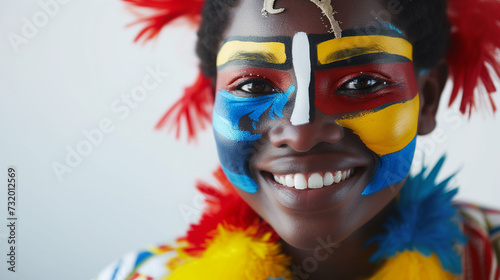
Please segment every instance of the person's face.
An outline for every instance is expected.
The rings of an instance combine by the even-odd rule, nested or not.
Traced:
[[[316,5],[308,0],[276,1],[275,8],[285,8],[284,12],[266,17],[261,15],[262,1],[244,1],[232,13],[232,22],[226,32],[217,57],[216,99],[213,115],[214,133],[223,170],[245,201],[273,226],[278,233],[287,243],[300,248],[314,248],[318,236],[338,243],[375,216],[397,193],[408,173],[414,152],[419,110],[419,97],[412,64],[412,47],[403,34],[393,25],[375,17],[386,9],[379,2],[363,0],[339,1],[334,3],[335,19],[341,22],[342,38],[336,38],[330,31],[329,22]]]

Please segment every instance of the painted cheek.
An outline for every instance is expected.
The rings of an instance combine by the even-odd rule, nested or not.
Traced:
[[[376,153],[380,158],[375,174],[369,184],[361,194],[368,195],[404,180],[409,172],[415,149],[419,109],[419,97],[418,93],[412,100],[401,103],[397,103],[381,110],[374,112],[369,112],[352,118],[337,120],[341,126],[351,129],[354,133],[358,135],[368,148]]]
[[[337,120],[338,124],[346,128],[350,129],[359,136],[366,146],[380,156],[396,152],[404,148],[412,141],[416,134],[417,130],[419,107],[419,99],[418,94],[413,99],[401,103],[397,103],[377,111],[369,111],[361,113],[352,117]]]
[[[419,98],[413,72],[412,62],[406,63],[395,63],[380,65],[370,65],[343,67],[336,71],[326,70],[316,71],[316,82],[315,103],[316,107],[326,114],[343,114],[336,122],[342,126],[351,130],[358,135],[365,145],[380,157],[376,172],[369,184],[361,194],[366,195],[371,194],[389,186],[400,182],[406,178],[414,154],[419,110]],[[335,94],[335,89],[341,85],[328,84],[328,81],[338,81],[348,73],[373,71],[389,78],[390,85],[372,93],[362,96],[347,96]]]
[[[255,97],[239,97],[225,90],[219,91],[216,96],[213,115],[213,121],[214,133],[221,165],[227,177],[232,183],[246,192],[253,193],[257,192],[258,186],[252,176],[249,167],[249,160],[254,148],[256,141],[260,139],[263,135],[255,133],[258,123],[264,118],[274,119],[278,117],[283,118],[283,108],[288,101],[291,94],[295,89],[294,85],[290,85],[287,91]],[[242,123],[248,123],[250,128],[245,130],[241,126]]]

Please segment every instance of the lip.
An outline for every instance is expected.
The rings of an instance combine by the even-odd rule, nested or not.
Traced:
[[[261,161],[255,165],[256,169],[276,174],[309,173],[336,170],[346,170],[362,166],[365,166],[369,164],[366,160],[344,153],[335,152],[337,153],[325,153],[296,155],[287,155],[271,157],[266,160]]]
[[[339,206],[353,192],[359,192],[360,196],[363,189],[367,184],[369,176],[369,162],[358,157],[342,153],[328,153],[324,154],[289,155],[273,157],[263,161],[255,166],[259,172],[257,177],[264,183],[260,185],[265,188],[265,192],[272,195],[279,205],[286,211],[299,212],[323,212]],[[275,182],[272,174],[281,174],[304,173],[321,172],[333,170],[346,170],[349,169],[354,169],[353,176],[344,181],[317,189],[309,189],[299,190],[292,187],[284,186]],[[360,182],[366,181],[366,184],[360,184]]]

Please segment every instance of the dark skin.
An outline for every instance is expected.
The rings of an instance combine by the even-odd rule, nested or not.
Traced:
[[[292,257],[293,264],[291,268],[300,279],[360,279],[368,277],[375,272],[377,265],[367,261],[377,248],[375,244],[365,247],[366,240],[380,232],[382,223],[394,209],[394,200],[404,181],[367,196],[359,195],[370,181],[377,162],[377,156],[367,148],[356,134],[335,124],[336,115],[326,115],[318,110],[314,111],[314,121],[304,125],[290,125],[291,108],[284,108],[285,118],[261,123],[257,129],[263,136],[254,149],[254,153],[250,161],[250,169],[260,189],[254,194],[237,189],[242,198],[262,217],[269,222],[282,238],[283,251]],[[299,31],[309,34],[324,34],[329,32],[329,23],[316,5],[306,0],[276,1],[275,8],[285,8],[285,12],[265,17],[261,16],[262,1],[244,1],[233,10],[232,23],[225,32],[224,38],[235,36],[292,36]],[[355,167],[356,175],[333,190],[321,193],[321,198],[310,191],[281,191],[270,183],[267,173],[272,172],[292,173],[328,170],[343,170]],[[421,76],[415,74],[420,100],[420,112],[418,120],[418,134],[422,135],[431,132],[436,124],[435,118],[441,93],[447,78],[447,64],[442,60],[435,68]],[[386,5],[381,1],[354,0],[332,2],[337,13],[334,18],[341,22],[341,29],[363,29],[377,19],[369,12],[384,10]],[[226,84],[219,79],[216,83],[216,91],[226,88]],[[296,83],[293,70],[288,70],[292,83]],[[231,68],[223,71],[241,70],[244,65],[236,69]],[[311,259],[315,259],[316,267],[311,263]],[[415,69],[414,73],[419,73],[421,69]],[[286,202],[284,206],[280,199]]]

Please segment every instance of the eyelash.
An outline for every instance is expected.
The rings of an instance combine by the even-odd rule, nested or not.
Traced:
[[[256,78],[252,78],[244,81],[238,84],[234,89],[234,91],[238,92],[243,95],[265,95],[280,92],[280,90],[272,85],[271,83],[263,79]],[[250,85],[252,84],[255,86],[262,86],[264,87],[261,91],[251,92],[248,90],[243,89],[244,86]],[[267,89],[268,87],[268,91],[264,91]]]
[[[350,96],[355,95],[362,96],[374,93],[384,88],[391,84],[383,78],[377,77],[379,75],[363,74],[351,78],[341,84],[335,91],[335,93],[342,95]],[[363,86],[363,88],[346,88],[349,86],[354,87],[359,86],[361,82],[367,82],[372,84]]]
[[[353,97],[358,96],[362,97],[376,92],[391,84],[379,75],[373,74],[360,74],[362,75],[355,76],[342,83],[335,91],[336,94],[343,95],[347,97]],[[242,96],[248,96],[265,95],[280,92],[280,89],[272,85],[272,83],[262,78],[250,78],[237,84],[232,90]],[[258,86],[263,87],[258,91],[253,92],[243,88],[248,85]],[[348,88],[348,86],[354,87],[359,86],[361,82],[370,83],[362,88]]]

